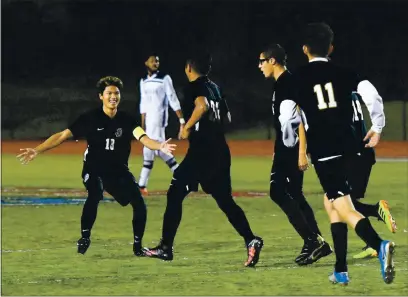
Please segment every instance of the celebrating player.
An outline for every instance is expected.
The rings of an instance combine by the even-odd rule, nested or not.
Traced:
[[[109,192],[120,205],[125,206],[130,203],[133,209],[133,218],[132,222],[134,237],[133,253],[137,256],[143,256],[142,241],[145,229],[147,212],[145,204],[137,183],[128,168],[128,160],[131,149],[131,142],[134,136],[144,145],[153,150],[159,150],[163,153],[168,154],[174,150],[175,145],[167,141],[160,143],[149,138],[143,130],[138,126],[134,117],[122,111],[118,111],[118,107],[121,100],[122,81],[116,77],[108,76],[99,80],[97,86],[99,97],[102,103],[102,107],[84,113],[66,129],[53,135],[35,148],[29,148],[21,149],[23,152],[17,156],[23,164],[26,164],[42,153],[59,145],[69,138],[85,138],[88,144],[84,157],[82,175],[83,182],[88,192],[88,196],[84,205],[81,220],[81,238],[77,241],[78,253],[84,254],[90,246],[91,231],[97,215],[98,204],[103,198],[103,190]]]
[[[371,225],[369,220],[355,210],[350,196],[351,190],[348,182],[346,165],[349,158],[357,153],[359,143],[353,131],[351,123],[353,112],[351,101],[352,92],[356,91],[363,97],[368,97],[367,101],[375,101],[378,93],[372,84],[367,80],[361,78],[352,71],[335,65],[328,61],[327,57],[333,49],[333,32],[327,24],[321,23],[313,23],[306,27],[303,45],[303,52],[308,57],[309,63],[298,70],[294,77],[296,92],[293,98],[288,98],[281,103],[285,106],[279,119],[281,123],[284,143],[288,146],[295,146],[298,137],[296,131],[302,120],[297,110],[297,104],[305,112],[309,128],[307,132],[308,146],[317,175],[325,192],[324,199],[324,204],[330,219],[336,258],[335,270],[328,279],[334,283],[348,285],[349,281],[346,257],[347,253],[347,224],[354,229],[359,237],[378,252],[383,280],[387,283],[391,283],[395,275],[393,257],[395,246],[393,242],[381,239]],[[370,139],[367,146],[373,147],[377,145],[381,131],[374,125],[365,136]]]
[[[222,95],[220,88],[213,82],[207,76],[211,68],[211,56],[196,51],[188,57],[185,67],[185,73],[190,83],[183,106],[183,112],[188,120],[181,134],[182,139],[189,139],[189,149],[184,159],[174,174],[167,195],[167,204],[163,222],[162,237],[159,246],[146,250],[146,256],[154,257],[166,260],[172,260],[174,239],[182,216],[182,203],[185,197],[192,191],[198,191],[198,183],[206,193],[211,194],[220,208],[226,215],[229,221],[244,240],[247,247],[248,258],[244,265],[251,268],[257,264],[263,244],[263,240],[253,234],[243,210],[234,201],[232,195],[230,170],[231,162],[230,151],[224,135],[223,123],[227,117],[230,121],[230,114],[225,100]]]
[[[299,126],[300,141],[292,148],[288,148],[283,144],[281,126],[279,120],[282,110],[285,106],[281,104],[285,99],[294,97],[292,96],[294,86],[291,81],[292,75],[286,67],[286,54],[284,49],[278,44],[272,44],[264,49],[260,55],[259,62],[259,67],[266,78],[272,78],[276,81],[274,85],[274,90],[272,102],[272,110],[274,117],[274,124],[276,131],[276,135],[273,165],[271,170],[270,183],[270,197],[283,211],[286,215],[294,228],[304,241],[303,247],[295,262],[300,265],[312,264],[321,258],[332,253],[330,245],[322,238],[312,209],[306,200],[302,190],[303,184],[303,170],[307,169],[308,163],[306,152],[306,138],[303,124]]]

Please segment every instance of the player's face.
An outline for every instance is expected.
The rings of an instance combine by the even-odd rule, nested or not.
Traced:
[[[261,53],[259,58],[259,62],[258,66],[266,78],[269,78],[273,76],[274,66],[271,62],[271,59],[267,59],[263,53]]]
[[[149,71],[154,72],[156,72],[159,68],[160,64],[159,57],[155,56],[150,56],[145,63],[145,64]]]
[[[104,107],[111,109],[114,109],[118,107],[119,103],[121,98],[119,89],[115,86],[107,86],[101,96],[101,93],[100,95],[100,99],[102,100]]]

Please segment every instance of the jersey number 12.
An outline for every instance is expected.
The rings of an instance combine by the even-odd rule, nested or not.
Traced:
[[[321,111],[322,110],[329,108],[333,108],[337,107],[337,103],[335,100],[332,83],[331,82],[324,84],[324,87],[327,92],[329,100],[328,104],[325,102],[322,87],[322,85],[318,84],[314,86],[314,92],[316,93],[318,102],[318,107]]]

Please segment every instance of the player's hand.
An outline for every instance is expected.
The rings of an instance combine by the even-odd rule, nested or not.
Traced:
[[[299,170],[302,171],[306,171],[309,167],[309,162],[306,153],[300,153],[299,156],[298,162]]]
[[[170,154],[174,151],[176,146],[178,145],[174,144],[170,144],[169,141],[172,139],[170,138],[164,142],[163,141],[160,145],[160,151],[161,151],[166,154]]]
[[[185,126],[186,125],[182,124],[181,123],[178,135],[178,139],[181,140],[182,138],[181,139],[182,132]]]
[[[186,129],[186,127],[184,126],[181,132],[181,139],[188,139],[189,135],[190,135],[191,129]]]
[[[23,148],[25,149],[20,149],[20,151],[24,151],[22,153],[16,156],[16,157],[20,159],[20,162],[24,165],[28,163],[34,159],[38,154],[38,153],[35,149],[31,148]]]
[[[374,147],[379,143],[380,139],[380,133],[377,133],[370,129],[364,139],[364,141],[370,140],[369,141],[365,146],[367,148]]]

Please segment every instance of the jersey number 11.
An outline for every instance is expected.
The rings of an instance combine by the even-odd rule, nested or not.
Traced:
[[[316,93],[318,102],[318,107],[321,111],[322,110],[329,108],[333,108],[337,107],[337,103],[335,100],[332,83],[331,82],[324,84],[324,87],[327,92],[329,100],[328,104],[325,102],[322,87],[322,85],[318,84],[314,86],[314,92]]]

